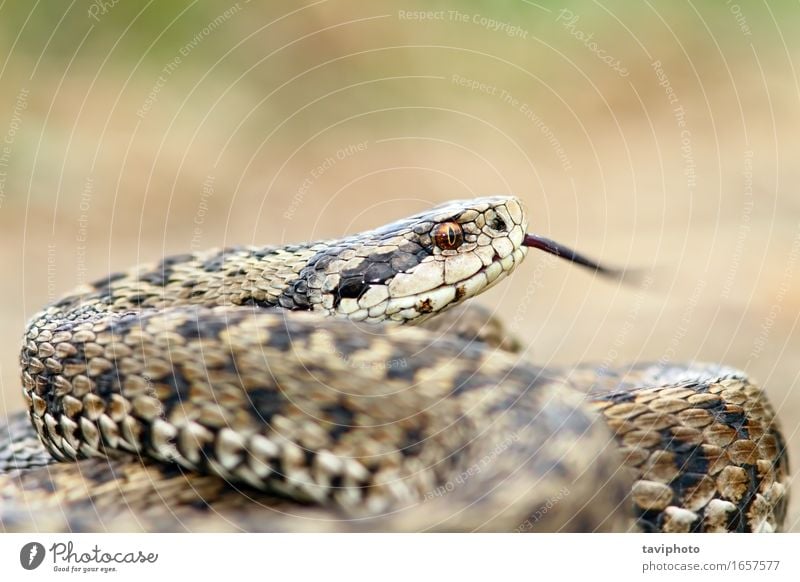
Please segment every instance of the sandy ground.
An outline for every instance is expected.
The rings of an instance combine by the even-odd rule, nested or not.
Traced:
[[[597,39],[625,63],[625,77],[601,61],[561,22],[546,33],[531,25],[531,36],[548,41],[521,46],[524,39],[497,39],[477,25],[460,44],[448,44],[460,31],[401,21],[389,10],[390,17],[309,39],[301,53],[287,49],[254,69],[258,59],[248,52],[218,76],[213,55],[200,55],[208,65],[187,64],[169,75],[153,101],[148,96],[158,83],[159,68],[102,69],[98,64],[70,69],[56,62],[29,76],[35,59],[11,59],[0,105],[0,137],[12,135],[0,178],[0,261],[7,276],[0,279],[0,413],[21,408],[16,358],[22,329],[35,310],[77,284],[131,264],[190,249],[237,243],[269,244],[350,233],[448,199],[511,192],[518,194],[529,208],[532,229],[616,264],[653,269],[645,285],[623,287],[564,264],[550,265],[532,254],[515,275],[480,299],[513,322],[537,362],[547,365],[591,360],[613,363],[655,359],[720,361],[746,370],[766,388],[784,426],[793,462],[800,457],[800,196],[798,192],[798,83],[790,64],[798,49],[766,28],[746,39],[734,27],[706,36],[698,17],[654,19],[634,36],[597,33]],[[322,9],[303,26],[316,30],[345,19],[345,15]],[[789,529],[800,531],[800,492],[791,505]],[[438,46],[433,48],[385,49],[398,43]],[[180,51],[165,50],[159,62],[166,66]],[[281,44],[301,33],[280,29]],[[260,58],[275,48],[262,41]],[[319,68],[317,63],[357,53]],[[239,21],[229,35],[249,26]]]

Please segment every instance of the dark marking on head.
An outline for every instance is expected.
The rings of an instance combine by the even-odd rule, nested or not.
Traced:
[[[404,253],[417,255],[421,251],[426,250],[423,246],[413,241],[408,241],[399,246],[399,251]],[[426,251],[426,256],[432,253]]]
[[[367,283],[380,284],[384,283],[394,276],[395,273],[389,264],[385,262],[371,262],[364,273],[364,281]]]
[[[356,275],[358,276],[342,277],[338,286],[333,290],[335,306],[343,298],[347,298],[358,299],[369,289],[370,285],[365,283],[361,275]]]
[[[371,254],[371,255],[365,258],[365,260],[374,263],[379,262],[388,263],[394,255],[394,251],[387,251],[387,252]]]
[[[392,258],[390,264],[392,270],[396,273],[404,272],[404,273],[409,271],[418,265],[421,261],[417,254],[408,253],[401,251],[397,251]]]

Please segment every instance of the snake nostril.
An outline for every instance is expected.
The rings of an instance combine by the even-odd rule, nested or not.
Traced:
[[[489,226],[494,230],[500,232],[505,232],[507,229],[507,224],[503,218],[499,216],[496,216],[490,221]]]

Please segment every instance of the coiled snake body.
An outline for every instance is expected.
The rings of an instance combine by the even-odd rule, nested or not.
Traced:
[[[601,271],[606,269],[549,240],[527,234],[527,219],[520,201],[508,196],[449,203],[377,229],[339,240],[278,247],[239,247],[172,257],[103,279],[54,303],[33,318],[26,331],[21,357],[23,390],[30,410],[0,423],[0,522],[7,530],[492,531],[772,531],[780,529],[785,515],[788,467],[783,440],[765,396],[741,373],[723,366],[642,364],[616,370],[582,365],[569,370],[543,369],[520,359],[518,344],[487,311],[460,305],[502,279],[524,259],[528,247],[537,247]]]

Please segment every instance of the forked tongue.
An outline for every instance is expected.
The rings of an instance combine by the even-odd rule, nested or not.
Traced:
[[[536,248],[558,257],[588,268],[602,275],[622,280],[628,279],[632,272],[622,269],[612,268],[601,264],[580,254],[573,250],[557,242],[547,238],[532,234],[525,234],[523,245],[529,247]]]

